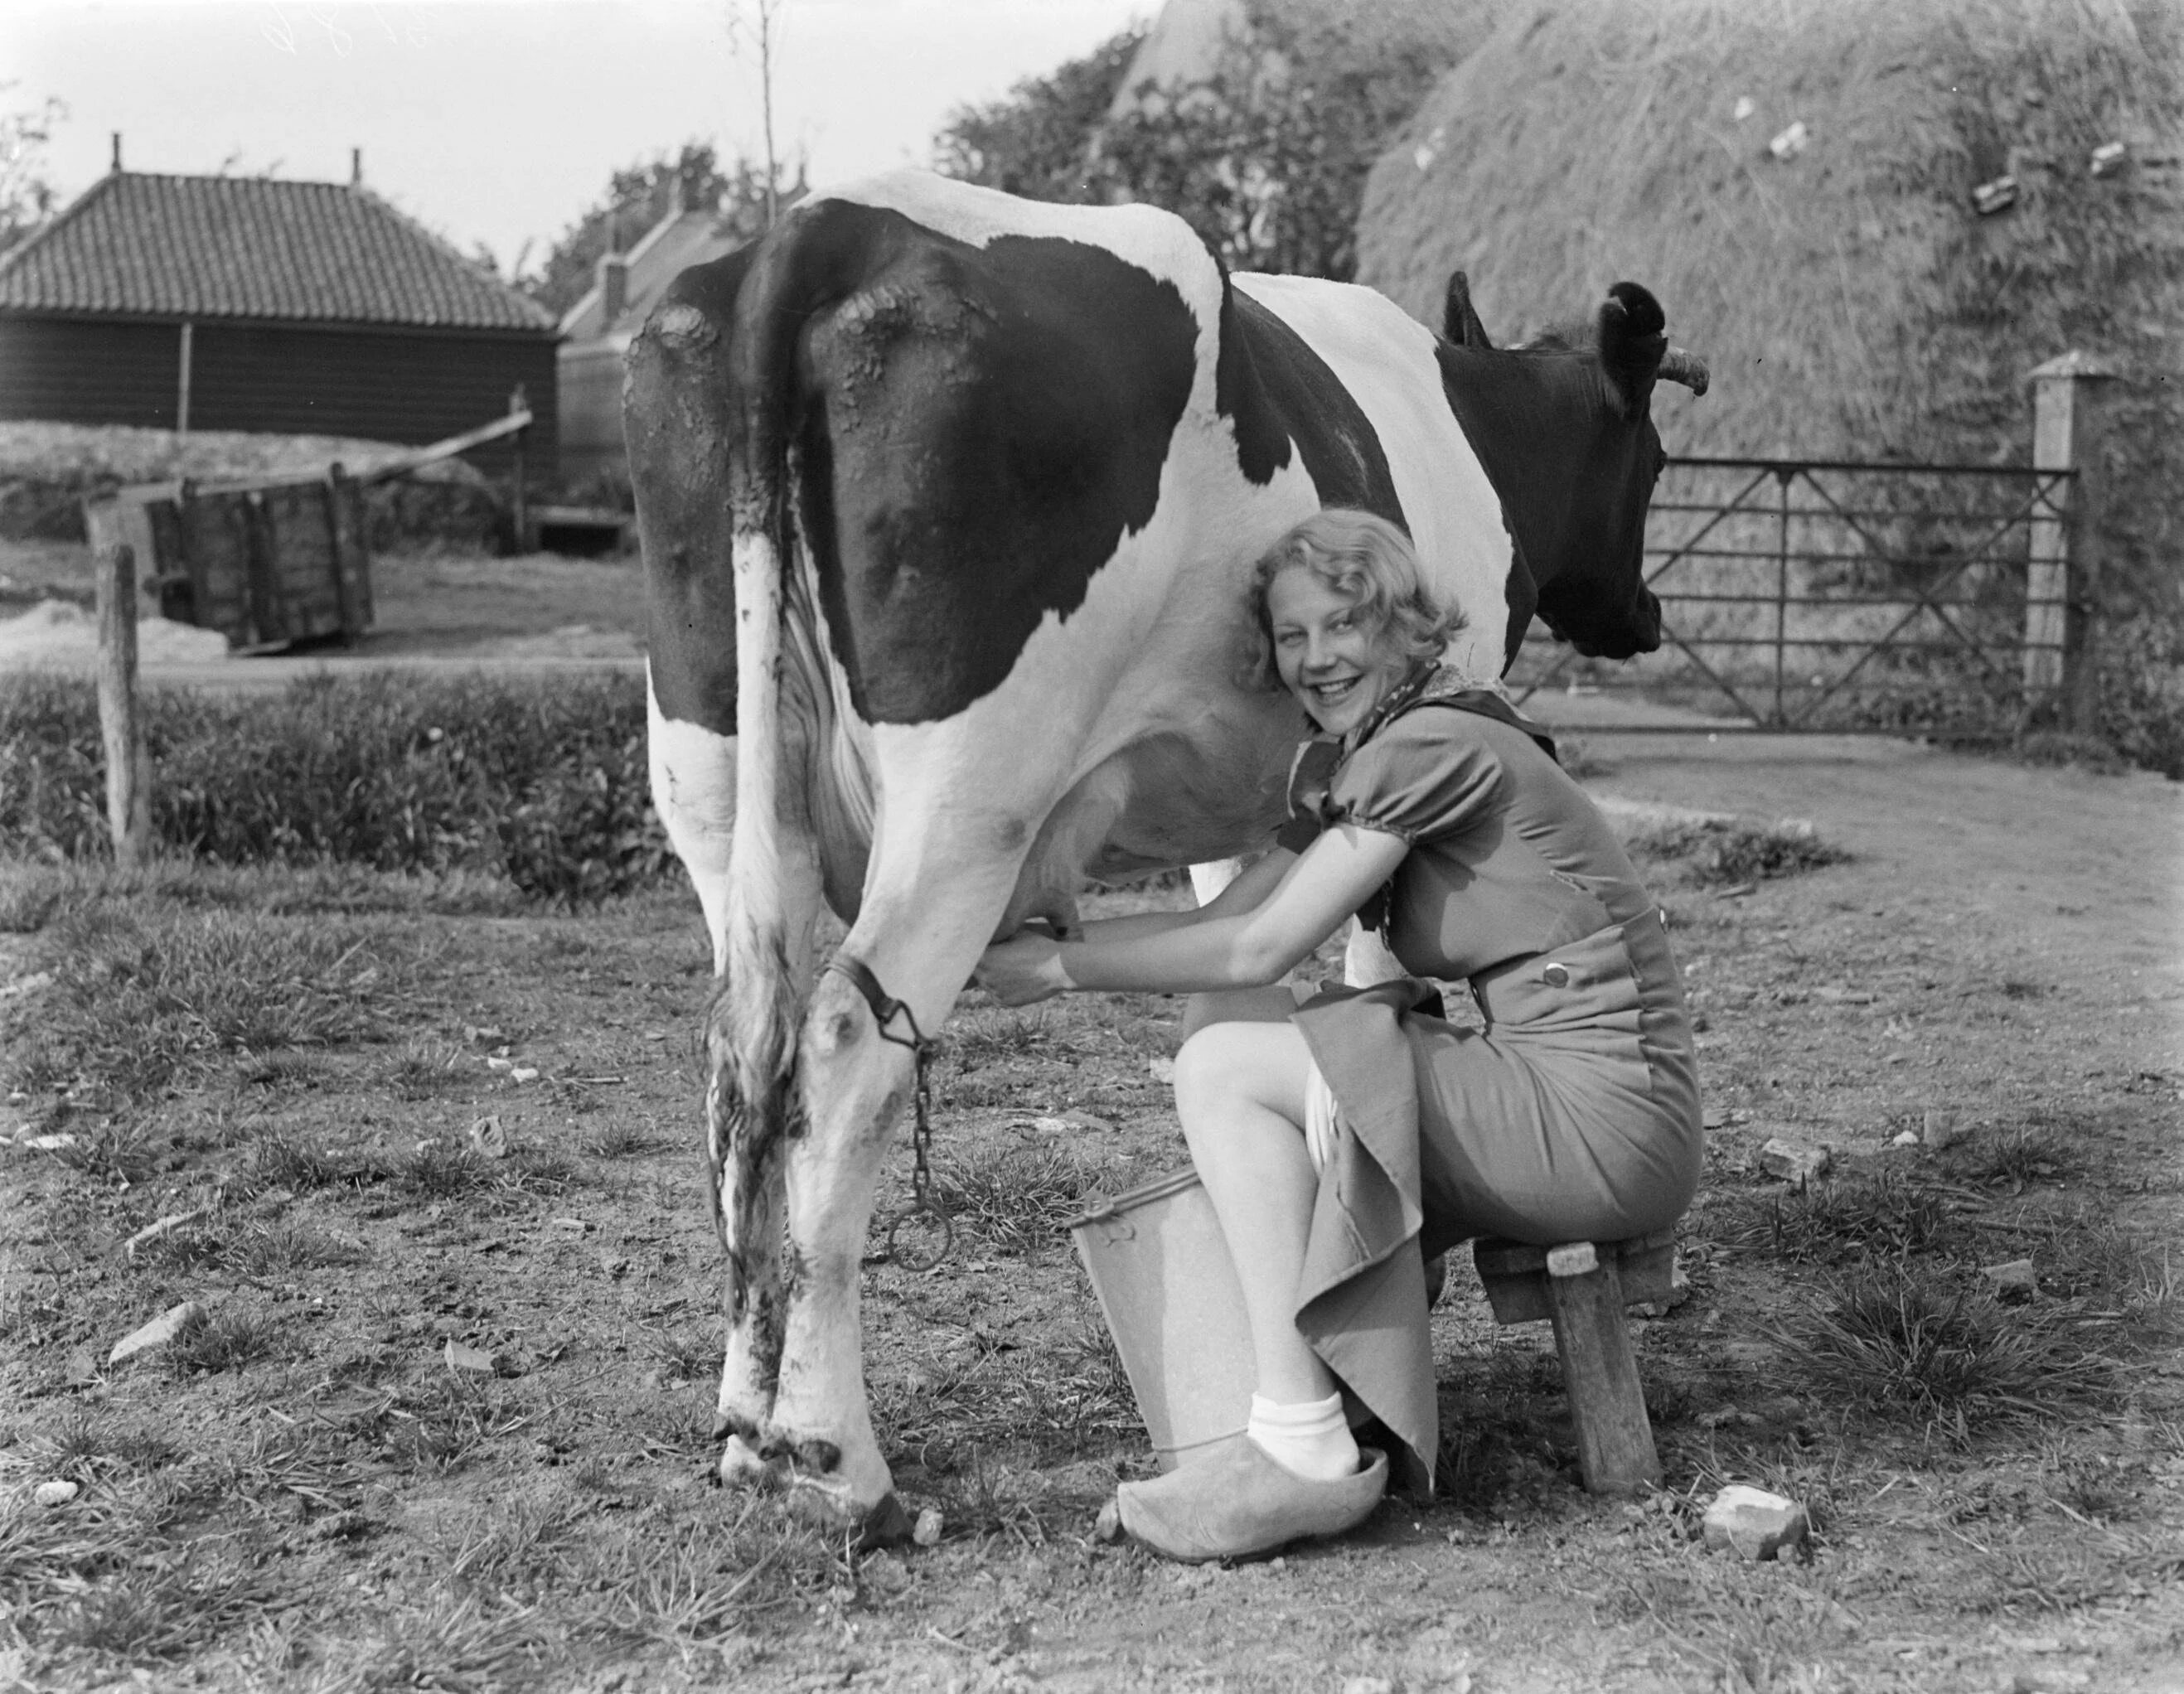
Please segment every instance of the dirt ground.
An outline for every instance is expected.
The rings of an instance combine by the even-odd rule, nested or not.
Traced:
[[[709,972],[694,900],[679,889],[571,916],[525,910],[494,892],[348,876],[157,876],[118,900],[44,867],[0,867],[0,1053],[36,1055],[0,1117],[0,1685],[343,1688],[1516,1691],[2184,1689],[2184,1365],[2169,1251],[2184,1206],[2184,788],[1880,742],[1584,734],[1580,766],[1626,818],[1649,805],[1811,822],[1843,862],[1726,884],[1683,855],[1652,861],[1699,1011],[1710,1131],[1707,1184],[1681,1237],[1691,1297],[1635,1329],[1668,1485],[1646,1501],[1596,1501],[1581,1491],[1550,1341],[1540,1327],[1497,1330],[1466,1266],[1434,1314],[1445,1429],[1441,1498],[1387,1503],[1358,1536],[1236,1569],[1172,1568],[1092,1535],[1098,1505],[1149,1457],[1061,1218],[1184,1160],[1165,1083],[1176,1008],[1156,996],[1108,996],[1008,1013],[967,995],[936,1078],[936,1155],[960,1224],[956,1252],[929,1275],[872,1257],[864,1274],[866,1355],[878,1424],[908,1505],[942,1513],[940,1544],[861,1555],[709,1482],[720,1274],[699,1191],[698,1025]],[[213,1044],[154,1088],[97,1087],[116,1056],[63,1041],[131,985],[100,961],[132,933],[138,977],[216,930],[240,959],[336,956],[293,978],[339,988],[308,1037]],[[1858,1278],[1917,1273],[1984,1313],[1959,1371],[1829,1350]],[[1752,1565],[1696,1541],[1697,1507],[1731,1480],[1796,1495],[1814,1517],[1809,1559]],[[165,1362],[104,1363],[114,1340],[184,1299],[213,1318]],[[569,565],[599,596],[579,616],[538,597],[529,635],[627,613],[631,566]],[[1761,1168],[1770,1138],[1832,1149],[1834,1173],[1799,1194]],[[2028,1257],[2038,1286],[2013,1304],[1981,1297],[1980,1266]],[[880,1205],[907,1198],[908,1156],[896,1146]],[[74,1480],[72,1501],[38,1506],[34,1488]],[[142,1000],[148,1051],[170,1012]]]

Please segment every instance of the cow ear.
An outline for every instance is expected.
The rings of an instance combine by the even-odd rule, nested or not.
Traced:
[[[1665,316],[1657,300],[1646,289],[1633,282],[1620,281],[1610,287],[1608,298],[1599,309],[1598,349],[1604,372],[1619,397],[1627,415],[1635,415],[1646,406],[1668,345],[1664,332]]]
[[[1442,337],[1453,344],[1478,351],[1491,350],[1492,345],[1473,306],[1466,273],[1459,269],[1451,273],[1446,293]]]

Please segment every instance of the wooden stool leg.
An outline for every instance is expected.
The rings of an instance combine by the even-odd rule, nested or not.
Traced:
[[[1582,1477],[1588,1492],[1623,1494],[1660,1480],[1662,1471],[1649,1423],[1626,1323],[1619,1272],[1613,1258],[1602,1259],[1588,1242],[1553,1248],[1547,1255],[1547,1287],[1552,1323],[1576,1434]]]

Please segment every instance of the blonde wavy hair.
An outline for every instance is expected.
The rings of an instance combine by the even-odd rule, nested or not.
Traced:
[[[1247,590],[1248,615],[1237,673],[1239,684],[1253,691],[1279,692],[1282,686],[1275,660],[1268,591],[1281,571],[1300,566],[1309,570],[1328,588],[1348,599],[1379,642],[1390,642],[1409,660],[1439,655],[1448,638],[1465,624],[1461,611],[1440,607],[1424,585],[1412,543],[1400,528],[1374,514],[1359,510],[1328,507],[1284,534],[1256,562]]]

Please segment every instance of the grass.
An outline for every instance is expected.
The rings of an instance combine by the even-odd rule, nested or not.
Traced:
[[[223,1308],[208,1311],[201,1307],[195,1312],[160,1356],[168,1374],[176,1379],[237,1369],[269,1356],[274,1351],[279,1333],[278,1323],[262,1312]]]
[[[1863,1264],[1830,1280],[1819,1307],[1790,1320],[1780,1333],[1802,1361],[1803,1381],[1824,1401],[1875,1418],[1905,1421],[1958,1437],[2000,1422],[2108,1410],[2116,1402],[2120,1384],[2115,1362],[2087,1346],[2075,1312],[2057,1306],[2004,1307],[1992,1293],[1945,1268],[1908,1262]]]
[[[221,1067],[291,1050],[367,1040],[383,1032],[387,1006],[404,995],[421,962],[419,949],[401,947],[370,924],[189,909],[159,902],[126,906],[119,898],[79,907],[40,934],[53,978],[1,1074],[10,1086],[31,1090],[61,1089],[108,1106],[141,1106],[171,1086],[200,1083]]]
[[[1747,1190],[1708,1212],[1705,1227],[1710,1236],[1740,1251],[1763,1251],[1780,1262],[1798,1264],[1836,1264],[1849,1251],[1891,1257],[1952,1247],[1965,1251],[1973,1239],[1958,1218],[1949,1197],[1910,1175],[1885,1170],[1880,1175],[1822,1179],[1791,1191]]]
[[[1066,1222],[1083,1210],[1084,1196],[1099,1186],[1105,1167],[1089,1164],[1065,1145],[1011,1147],[974,1163],[950,1164],[941,1172],[939,1187],[953,1223],[994,1251],[1014,1257],[1034,1257],[1061,1243]]]
[[[1641,866],[1660,867],[1677,873],[1685,883],[1699,887],[1722,887],[1796,875],[1847,861],[1848,852],[1823,839],[1811,823],[1798,820],[1759,821],[1674,814],[1640,818],[1624,833],[1624,846]]]
[[[150,690],[144,698],[154,839],[165,855],[207,863],[344,866],[416,873],[468,873],[500,878],[533,900],[566,905],[591,902],[660,880],[674,868],[671,853],[649,807],[642,684],[632,677],[416,679],[377,672],[349,678],[305,677],[277,695],[224,697],[192,691]],[[36,863],[95,862],[107,857],[102,759],[92,684],[34,670],[0,680],[0,764],[13,777],[0,791],[0,854]],[[11,903],[31,907],[56,898],[50,883]],[[0,906],[0,919],[20,924],[26,914]]]

